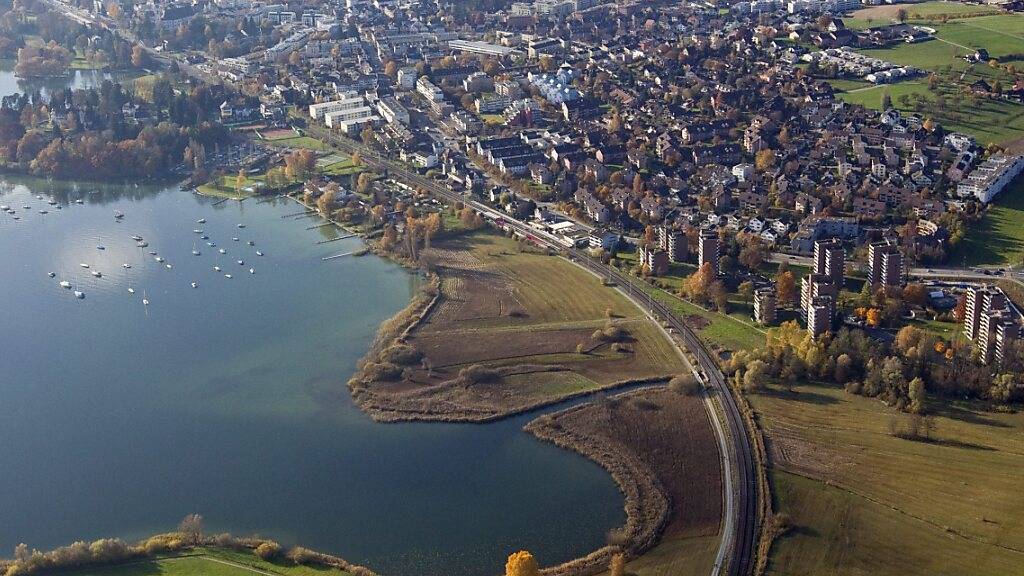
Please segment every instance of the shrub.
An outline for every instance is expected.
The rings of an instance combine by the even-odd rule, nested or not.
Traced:
[[[300,546],[295,546],[290,549],[288,553],[288,558],[297,564],[302,564],[306,565],[318,563],[319,556],[316,552]]]
[[[671,379],[669,383],[669,387],[672,391],[685,396],[692,396],[697,394],[700,389],[700,382],[691,374],[679,374]]]
[[[494,370],[478,364],[474,364],[459,371],[459,379],[468,384],[476,384],[490,382],[497,380],[499,376],[498,372]]]
[[[271,541],[265,541],[255,548],[254,553],[256,556],[264,560],[269,561],[276,559],[281,553],[281,546],[277,542]]]
[[[410,365],[418,362],[424,357],[422,353],[412,346],[405,344],[396,344],[386,349],[380,356],[381,362],[399,365]]]
[[[393,381],[399,379],[402,373],[402,368],[391,363],[387,362],[374,363],[370,362],[365,365],[364,371],[366,378],[372,381]]]

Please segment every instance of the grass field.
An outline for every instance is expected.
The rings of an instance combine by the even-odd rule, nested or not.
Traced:
[[[685,369],[677,352],[658,327],[614,288],[603,286],[597,278],[564,259],[523,250],[516,241],[492,233],[482,232],[442,239],[424,255],[439,268],[441,279],[439,301],[405,341],[426,359],[408,363],[400,380],[370,381],[353,392],[359,404],[370,411],[406,412],[427,411],[433,419],[488,419],[572,395],[633,380],[667,378]],[[461,375],[465,370],[489,371],[487,385],[465,385]],[[594,333],[611,330],[621,334],[610,338]]]
[[[793,392],[773,391],[748,397],[771,444],[777,511],[792,516],[794,531],[776,542],[772,552],[769,574],[819,574],[893,576],[911,574],[985,575],[1018,574],[1024,553],[1024,501],[1018,497],[1019,472],[1024,464],[1024,414],[985,413],[966,403],[935,408],[936,432],[931,442],[902,440],[889,434],[896,412],[876,400],[850,395],[836,387],[807,384],[795,387]]]
[[[882,49],[862,50],[865,54],[902,65],[907,65],[939,74],[943,81],[935,92],[928,88],[926,79],[920,78],[885,86],[860,85],[858,80],[832,80],[833,85],[845,101],[877,109],[881,107],[882,96],[886,91],[891,95],[894,106],[903,111],[921,113],[942,123],[944,127],[972,135],[983,144],[1007,144],[1024,139],[1024,106],[999,99],[962,97],[963,88],[982,78],[991,84],[998,80],[1005,86],[1013,85],[1013,77],[1001,67],[994,68],[985,63],[972,64],[961,58],[983,47],[1002,65],[1024,65],[1024,14],[972,15],[989,13],[990,7],[941,2],[907,5],[908,12],[931,16],[954,13],[967,17],[946,22],[927,22],[936,30],[937,40],[914,44],[901,43]],[[864,14],[895,12],[897,6],[881,6],[858,11],[854,28],[865,24]],[[929,102],[920,107],[903,98],[927,97]],[[947,106],[937,106],[935,102],[940,93],[945,99]]]
[[[990,6],[969,5],[957,2],[937,1],[897,4],[869,7],[855,11],[852,15],[854,20],[866,22],[870,19],[872,27],[887,24],[895,20],[898,12],[901,8],[907,10],[908,20],[923,19],[933,19],[943,15],[954,17],[962,17],[977,14],[996,14],[1002,11],[998,8]]]
[[[969,231],[955,253],[950,258],[951,264],[982,265],[1020,265],[1024,259],[1024,179],[1019,179],[997,197],[979,224]]]
[[[245,177],[240,187],[236,183],[237,175],[224,175],[199,186],[197,190],[202,194],[209,196],[222,197],[234,199],[239,199],[248,197],[252,195],[257,187],[263,185],[263,176],[254,176],[250,175]]]
[[[306,148],[314,150],[326,150],[330,147],[320,140],[309,136],[292,136],[265,141],[271,146],[285,148]]]
[[[141,561],[111,566],[64,572],[68,576],[189,576],[252,576],[256,574],[269,574],[285,576],[348,576],[348,572],[336,569],[296,565],[285,561],[273,563],[261,560],[250,553],[218,549],[199,549],[189,555]]]

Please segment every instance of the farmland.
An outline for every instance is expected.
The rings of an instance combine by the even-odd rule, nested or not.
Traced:
[[[437,299],[414,330],[377,358],[377,366],[396,362],[402,366],[401,377],[373,378],[352,388],[357,401],[375,417],[386,419],[420,418],[462,420],[487,420],[566,397],[630,381],[663,378],[683,370],[680,359],[661,331],[625,298],[588,273],[565,260],[525,250],[513,240],[484,232],[450,238],[427,251],[425,257],[437,268],[440,278]]]
[[[652,523],[662,514],[667,514],[665,526],[658,544],[627,564],[627,572],[642,576],[694,575],[707,574],[713,564],[722,513],[721,492],[722,479],[716,439],[699,396],[686,396],[664,388],[632,391],[578,407],[530,423],[527,429],[541,437],[588,455],[609,469],[627,496],[627,510],[639,503],[634,512]],[[645,534],[644,526],[636,526],[638,534]]]
[[[875,574],[881,576],[915,573],[944,574],[1015,574],[1024,558],[1024,538],[1021,531],[1024,506],[1017,496],[1018,471],[1024,464],[1024,415],[987,413],[968,403],[934,408],[935,433],[930,441],[911,441],[892,436],[890,428],[901,416],[880,402],[848,394],[838,387],[803,384],[790,391],[774,390],[748,397],[770,441],[776,511],[790,516],[793,529],[774,544],[768,574]]]
[[[1014,76],[1010,66],[1018,68],[1024,63],[1024,15],[989,15],[993,8],[941,2],[931,2],[906,6],[912,20],[917,15],[927,19],[919,22],[936,30],[936,40],[912,44],[899,43],[888,48],[861,50],[865,54],[902,65],[912,66],[935,74],[939,82],[931,88],[927,79],[919,78],[889,85],[874,86],[854,80],[833,80],[832,84],[846,102],[880,109],[884,93],[889,94],[895,107],[905,112],[918,113],[931,117],[947,128],[974,136],[983,144],[1012,144],[1024,139],[1024,106],[997,98],[970,94],[966,87],[979,79],[991,84],[998,82],[1005,88],[1013,84]],[[865,15],[894,13],[898,6],[880,6],[859,11],[847,23],[856,28],[886,24],[887,20],[867,22]],[[968,63],[963,57],[983,47],[998,64],[992,67],[988,62]],[[938,15],[945,15],[957,18],[939,22]]]

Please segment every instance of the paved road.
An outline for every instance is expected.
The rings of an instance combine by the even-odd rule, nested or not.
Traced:
[[[695,356],[699,368],[705,377],[705,383],[719,398],[726,417],[731,453],[729,457],[735,475],[732,518],[733,534],[723,534],[730,544],[729,565],[726,573],[730,576],[745,576],[752,572],[758,522],[758,486],[752,447],[743,417],[724,375],[719,369],[716,359],[700,339],[669,307],[642,290],[630,279],[611,266],[607,266],[578,250],[568,249],[555,237],[470,198],[464,196],[395,162],[382,158],[373,150],[353,140],[338,136],[317,127],[309,127],[310,133],[327,141],[350,154],[358,151],[367,166],[413,187],[420,188],[435,196],[452,203],[460,202],[495,220],[502,220],[518,232],[545,246],[558,250],[568,258],[603,278],[607,278],[650,311],[655,316],[665,321],[682,339],[686,347]]]

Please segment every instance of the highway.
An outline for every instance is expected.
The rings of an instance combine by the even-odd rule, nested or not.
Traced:
[[[575,249],[567,249],[556,237],[456,192],[399,164],[381,157],[373,150],[351,139],[338,136],[318,127],[309,127],[309,133],[325,140],[349,154],[359,152],[366,166],[414,188],[419,188],[449,203],[461,202],[493,220],[502,221],[522,235],[559,252],[593,273],[614,283],[635,301],[643,305],[653,316],[661,319],[679,335],[685,346],[695,356],[699,368],[705,376],[705,385],[717,396],[726,417],[731,452],[728,456],[734,478],[732,521],[724,523],[735,528],[734,534],[723,534],[730,544],[728,568],[726,572],[729,576],[746,576],[753,571],[759,513],[757,477],[752,446],[743,416],[724,375],[719,368],[716,359],[696,334],[667,306],[640,288],[629,278],[613,267],[604,264]]]

